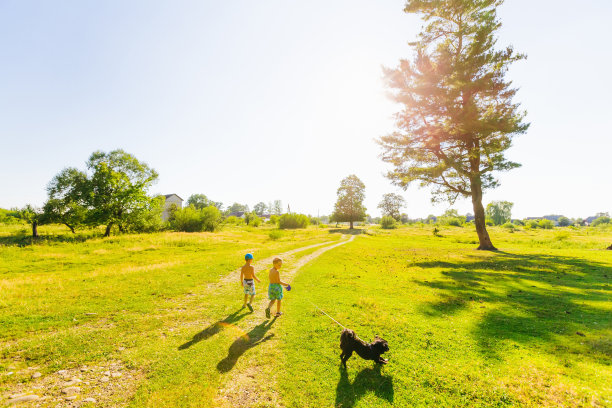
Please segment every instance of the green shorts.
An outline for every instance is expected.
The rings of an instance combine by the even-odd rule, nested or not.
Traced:
[[[268,296],[270,300],[282,300],[283,296],[283,288],[281,284],[276,283],[273,283],[269,284],[268,292]]]

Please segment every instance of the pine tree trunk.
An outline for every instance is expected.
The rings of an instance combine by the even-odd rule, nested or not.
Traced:
[[[111,233],[112,223],[111,223],[107,225],[106,228],[104,235],[104,237],[109,237]]]
[[[37,238],[39,237],[37,229],[38,225],[38,221],[33,221],[32,224],[32,236],[33,238]]]
[[[471,180],[472,200],[475,220],[475,225],[480,244],[477,250],[497,250],[493,245],[486,229],[485,212],[482,202],[482,188],[480,178]]]

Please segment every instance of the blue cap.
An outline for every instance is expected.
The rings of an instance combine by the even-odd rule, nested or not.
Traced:
[[[245,260],[253,260],[253,255],[251,253],[247,253],[245,256]]]

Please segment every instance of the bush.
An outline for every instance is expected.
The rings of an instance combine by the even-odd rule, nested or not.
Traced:
[[[525,228],[530,229],[534,229],[538,228],[538,221],[536,220],[526,220],[524,226],[525,224]]]
[[[276,215],[271,215],[269,221],[269,223],[274,224],[278,224],[279,217]]]
[[[389,216],[383,216],[381,220],[381,227],[384,229],[392,229],[397,228],[397,224],[395,219],[393,217]]]
[[[610,224],[611,219],[607,216],[601,216],[593,221],[591,225],[591,226],[595,226],[603,224]]]
[[[494,222],[490,219],[486,219],[485,223],[487,227],[488,226],[493,226],[494,224]]]
[[[221,221],[221,214],[217,208],[213,206],[206,207],[200,210],[199,210],[192,206],[191,206],[175,211],[170,222],[171,228],[176,231],[191,232],[196,232],[207,231],[211,232],[217,229]]]
[[[244,218],[244,222],[248,225],[250,226],[257,227],[261,224],[262,220],[261,218],[257,216],[255,212],[250,212],[252,213],[246,213]]]
[[[306,228],[309,224],[309,219],[306,215],[300,214],[283,214],[279,219],[279,229],[289,229]]]
[[[563,216],[558,219],[558,225],[562,227],[565,227],[571,225],[571,220],[568,218]]]
[[[501,226],[501,227],[509,230],[510,231],[514,231],[516,228],[517,227],[513,224],[509,222],[507,222],[502,225]]]
[[[274,230],[270,232],[269,233],[268,235],[271,240],[277,240],[283,236],[283,233],[279,230]]]
[[[244,220],[235,216],[229,216],[231,217],[227,217],[224,222],[227,224],[239,225],[244,224]]]
[[[538,227],[544,229],[553,229],[554,225],[554,224],[551,220],[545,219],[541,219],[538,223]]]

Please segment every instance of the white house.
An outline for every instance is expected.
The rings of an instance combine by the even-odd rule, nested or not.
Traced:
[[[164,221],[168,220],[169,216],[169,210],[174,206],[179,209],[183,208],[182,207],[182,204],[184,200],[179,196],[176,194],[168,194],[163,197],[165,197],[165,201],[164,210],[162,214],[162,218]]]

